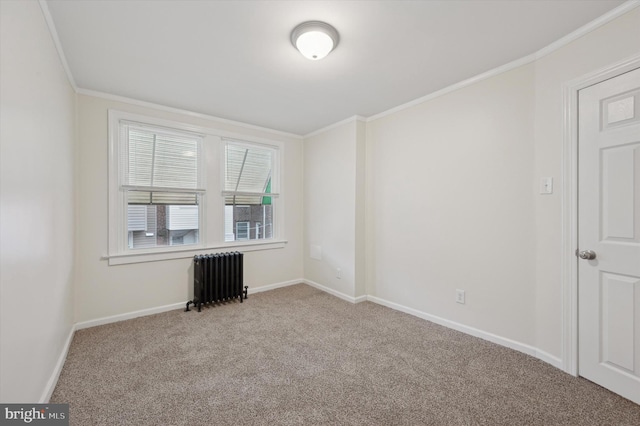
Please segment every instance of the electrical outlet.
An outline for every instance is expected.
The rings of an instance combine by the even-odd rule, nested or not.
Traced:
[[[337,279],[341,279],[342,277],[342,272],[341,268],[337,268],[336,271],[336,277]]]
[[[461,304],[465,304],[465,292],[464,290],[456,289],[456,302]]]

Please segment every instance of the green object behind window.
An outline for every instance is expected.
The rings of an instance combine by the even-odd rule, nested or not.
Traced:
[[[268,196],[264,196],[262,199],[262,205],[271,205],[272,203],[272,198]],[[271,193],[271,179],[269,179],[267,185],[265,192],[266,193]]]

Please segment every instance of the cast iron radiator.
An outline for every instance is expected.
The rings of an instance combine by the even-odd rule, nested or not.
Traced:
[[[194,256],[194,300],[187,302],[185,311],[190,311],[189,306],[191,304],[198,307],[199,313],[203,304],[210,304],[227,301],[238,298],[242,301],[247,298],[248,285],[243,287],[243,254],[239,252],[230,252],[217,254],[200,255]]]

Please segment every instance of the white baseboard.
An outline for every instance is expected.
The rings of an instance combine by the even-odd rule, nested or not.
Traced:
[[[559,358],[538,349],[532,346],[503,337],[449,320],[392,302],[373,296],[367,296],[367,300],[432,322],[497,344],[510,348],[534,357],[548,363],[557,368],[562,369],[562,360]]]
[[[173,304],[135,311],[86,321],[78,323],[74,326],[76,330],[93,327],[140,317],[169,311],[179,309],[184,309],[186,305],[186,301]],[[282,287],[303,283],[303,279],[299,279],[253,288],[249,286],[248,294],[256,293],[271,290]]]
[[[368,297],[367,295],[363,295],[354,298],[354,303],[358,304],[359,303],[367,301]]]
[[[559,358],[531,346],[433,315],[373,296],[367,295],[353,297],[310,280],[304,279],[292,280],[249,289],[249,294],[267,291],[302,283],[306,284],[339,298],[354,304],[366,301],[370,301],[456,330],[521,352],[530,355],[548,363],[557,368],[562,369],[562,360]],[[178,303],[95,319],[77,323],[73,325],[51,376],[40,399],[40,403],[47,403],[52,395],[65,362],[75,331],[97,326],[184,308],[187,302]]]
[[[179,309],[184,309],[186,305],[186,301],[178,303],[140,310],[96,319],[82,322],[76,324],[74,329],[78,330],[122,321],[139,317],[146,316],[169,311]]]
[[[179,309],[185,309],[186,302],[172,304],[146,309],[80,322],[73,325],[66,340],[62,351],[60,355],[49,380],[40,398],[39,403],[48,403],[56,386],[67,356],[75,331],[83,329],[107,324],[169,311]],[[298,279],[250,289],[250,293],[256,293],[297,284],[305,282],[301,279]]]
[[[563,362],[561,358],[552,355],[544,351],[542,351],[536,348],[533,356],[559,369],[564,370],[563,366]]]
[[[367,300],[367,296],[363,296],[355,297],[347,295],[343,293],[320,284],[310,280],[304,279],[300,282],[302,282],[313,287],[330,294],[351,303],[358,303],[363,302]]]
[[[539,359],[561,370],[563,364],[561,358],[557,357],[526,344],[522,343],[449,320],[392,302],[374,296],[366,295],[356,297],[350,296],[308,279],[300,279],[259,287],[250,291],[253,293],[267,291],[282,287],[303,283],[339,298],[354,304],[366,301],[370,301],[444,326],[518,351]]]
[[[41,396],[38,403],[43,404],[48,403],[51,397],[56,386],[63,367],[76,329],[76,325],[73,325],[70,330],[69,334],[67,338],[60,354],[58,360]]]
[[[273,290],[279,288],[285,287],[298,284],[304,283],[304,279],[298,279],[277,283],[267,285],[258,287],[253,287],[249,286],[248,295],[261,292]]]

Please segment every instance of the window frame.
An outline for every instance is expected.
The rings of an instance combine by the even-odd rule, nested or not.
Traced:
[[[222,137],[220,148],[220,174],[221,194],[224,206],[224,196],[236,191],[228,191],[225,187],[226,159],[226,146],[229,144],[249,149],[254,148],[271,150],[272,156],[272,173],[270,177],[271,185],[269,196],[272,200],[272,209],[271,238],[262,238],[264,244],[272,241],[276,241],[282,236],[280,229],[283,225],[283,221],[279,216],[283,214],[279,206],[283,203],[281,191],[281,184],[283,172],[281,166],[282,144],[254,142],[249,140],[229,137]],[[249,240],[240,240],[236,238],[232,241],[224,241],[230,244],[246,241],[258,241],[260,240],[250,238],[251,231],[251,226],[249,226]],[[235,207],[245,207],[250,208],[250,205],[239,204]],[[224,220],[222,226],[225,227]]]
[[[205,135],[199,132],[193,132],[185,130],[154,125],[127,120],[119,120],[118,127],[120,132],[117,149],[129,150],[130,140],[126,140],[127,131],[131,129],[149,132],[154,134],[168,135],[194,139],[197,145],[198,157],[196,168],[196,188],[191,189],[175,188],[175,192],[194,194],[196,198],[196,205],[198,209],[198,243],[185,245],[174,243],[169,231],[167,244],[148,248],[143,247],[133,248],[128,244],[119,248],[124,250],[124,254],[135,254],[145,252],[157,252],[168,250],[172,247],[197,248],[201,246],[200,232],[203,228],[206,215],[206,209],[202,201],[206,193],[203,187],[206,175],[204,171],[203,148]],[[120,200],[125,218],[125,223],[128,224],[128,218],[131,193],[137,191],[137,185],[132,185],[126,181],[125,176],[128,171],[128,167],[122,163],[122,153],[120,151],[118,167],[124,166],[125,170],[119,169],[118,183],[120,191],[123,193]],[[151,193],[154,193],[153,188],[161,188],[166,191],[173,192],[167,188],[152,186],[147,187]],[[155,236],[152,234],[147,233],[147,236]],[[167,207],[175,204],[166,204]]]
[[[228,249],[243,251],[251,251],[283,248],[287,242],[284,236],[284,208],[279,208],[276,214],[274,205],[274,234],[270,240],[225,241],[224,228],[224,168],[220,166],[224,160],[225,140],[256,146],[263,146],[275,150],[274,173],[279,184],[285,180],[281,160],[284,150],[284,142],[262,138],[252,137],[211,127],[201,126],[144,115],[108,109],[108,230],[107,253],[102,259],[113,265],[186,258],[199,254]],[[199,198],[199,244],[183,246],[164,246],[147,249],[128,249],[126,202],[124,192],[120,186],[120,152],[122,136],[119,125],[124,121],[138,125],[180,133],[187,133],[202,136],[199,170],[205,192]],[[281,187],[278,205],[284,205],[284,195]],[[215,167],[220,168],[217,174]]]

